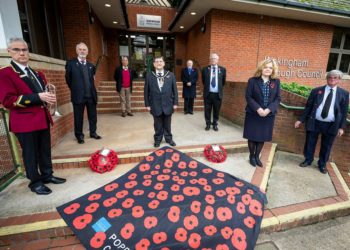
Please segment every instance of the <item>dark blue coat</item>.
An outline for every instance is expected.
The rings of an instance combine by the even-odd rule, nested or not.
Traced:
[[[196,84],[198,80],[198,73],[197,69],[193,68],[192,67],[190,75],[187,67],[183,69],[181,73],[181,79],[183,83],[183,98],[196,98]],[[191,86],[187,86],[188,81],[189,82],[191,82]]]
[[[66,71],[65,78],[68,85],[71,91],[71,100],[73,104],[79,104],[83,103],[84,99],[84,79],[82,65],[77,58],[76,58],[66,62]],[[94,84],[95,66],[89,62],[86,62],[86,63],[88,67],[89,79],[89,83],[91,86],[91,95],[94,102],[97,103],[97,93]]]
[[[302,115],[298,120],[304,123],[307,131],[315,131],[315,125],[316,113],[317,109],[322,102],[324,97],[325,89],[326,86],[322,86],[313,89],[310,94],[307,101],[305,109]],[[335,120],[331,127],[330,127],[328,132],[333,135],[337,134],[339,128],[346,128],[346,121],[349,103],[349,92],[343,89],[338,86],[337,88],[334,109]]]
[[[173,106],[178,104],[178,95],[176,81],[174,74],[170,72],[166,72],[164,78],[164,84],[161,92],[158,86],[157,78],[154,72],[148,72],[145,79],[144,91],[144,95],[145,107],[151,107],[151,114],[155,116],[159,116],[163,114],[168,115],[172,114],[174,111]]]
[[[263,100],[264,102],[263,93],[259,83],[263,83],[263,79],[260,77],[253,77],[248,80],[245,98],[247,102],[246,111],[248,113],[257,114],[257,110],[264,107]],[[270,109],[271,112],[267,116],[275,115],[279,106],[281,100],[280,95],[280,79],[271,79],[269,86],[269,98],[268,103],[266,108]]]

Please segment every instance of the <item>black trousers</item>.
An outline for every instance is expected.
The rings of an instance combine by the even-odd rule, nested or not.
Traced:
[[[332,126],[332,122],[324,122],[315,120],[315,131],[307,131],[306,135],[306,139],[304,149],[304,154],[306,162],[310,164],[312,163],[314,159],[314,155],[319,135],[321,135],[321,145],[319,155],[318,167],[325,167],[330,155],[331,149],[336,136],[328,133],[329,128]]]
[[[89,123],[89,127],[90,135],[94,135],[96,132],[97,117],[96,104],[91,97],[87,99],[84,99],[84,102],[80,104],[73,104],[74,116],[74,129],[75,135],[77,139],[79,138],[83,139],[84,138],[83,127],[84,113],[85,107],[87,108],[87,112]]]
[[[194,98],[184,98],[184,113],[193,113]]]
[[[50,178],[53,174],[51,157],[51,146],[50,129],[48,129],[31,132],[23,133],[15,133],[18,139],[22,149],[22,155],[24,163],[26,173],[26,177],[31,181],[28,187],[33,188],[42,185],[42,181]]]
[[[154,128],[155,132],[154,137],[154,141],[160,143],[162,140],[164,135],[164,137],[166,142],[172,141],[171,126],[171,119],[172,115],[167,115],[163,114],[159,116],[153,116],[154,120]]]
[[[209,93],[209,95],[204,99],[205,105],[205,120],[207,125],[216,125],[218,124],[220,108],[221,106],[221,100],[218,93]],[[213,122],[211,122],[212,111],[213,109]]]

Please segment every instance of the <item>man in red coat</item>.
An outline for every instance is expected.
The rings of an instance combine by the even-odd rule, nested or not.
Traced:
[[[29,188],[38,195],[46,195],[52,192],[45,184],[49,183],[60,184],[65,182],[65,179],[53,176],[51,156],[50,125],[53,125],[52,119],[46,107],[47,104],[54,104],[56,101],[56,97],[49,93],[45,92],[46,78],[41,72],[37,72],[28,66],[29,59],[29,55],[27,43],[22,38],[14,38],[9,41],[8,48],[8,52],[12,59],[10,65],[0,69],[0,101],[5,108],[9,109],[10,113],[10,129],[17,137],[22,148],[22,155],[27,177],[30,181]]]

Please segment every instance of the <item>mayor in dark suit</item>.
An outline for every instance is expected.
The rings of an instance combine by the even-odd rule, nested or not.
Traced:
[[[243,136],[244,138],[248,139],[248,145],[250,154],[249,159],[250,164],[255,167],[257,165],[262,168],[264,166],[260,160],[260,154],[264,144],[264,142],[272,140],[272,136],[275,117],[278,109],[281,98],[280,97],[280,82],[277,78],[278,67],[275,61],[271,59],[266,59],[259,63],[259,65],[253,77],[248,80],[245,96],[247,102]]]
[[[150,112],[153,116],[154,120],[154,128],[155,132],[154,137],[154,147],[159,147],[164,135],[164,137],[166,142],[172,146],[176,146],[176,144],[173,140],[173,137],[171,131],[171,119],[173,112],[177,109],[178,103],[178,94],[175,76],[170,71],[166,71],[164,68],[165,63],[163,57],[155,57],[153,63],[155,70],[154,72],[148,72],[146,76],[144,88],[144,96],[145,106]]]
[[[8,44],[8,52],[12,59],[10,65],[0,69],[0,101],[4,107],[10,111],[9,118],[9,123],[10,129],[17,137],[22,149],[22,156],[27,178],[30,180],[29,187],[32,191],[39,195],[46,195],[52,192],[45,184],[51,183],[58,184],[65,183],[65,179],[53,176],[51,156],[51,149],[50,126],[53,125],[52,117],[47,108],[48,104],[53,105],[56,101],[56,97],[51,93],[46,92],[45,89],[47,83],[44,74],[35,71],[28,65],[29,59],[29,53],[27,43],[21,38],[11,38]]]
[[[223,87],[226,81],[226,69],[223,67],[218,65],[219,57],[216,53],[212,53],[210,57],[210,65],[202,69],[202,81],[204,85],[204,89],[205,119],[206,125],[205,130],[209,131],[212,124],[214,131],[218,131],[218,125],[219,115],[223,94]],[[212,110],[213,112],[213,120],[212,117]]]
[[[122,112],[122,117],[126,117],[126,115],[130,116],[134,116],[133,115],[131,111],[131,97],[133,82],[133,76],[134,72],[129,66],[129,64],[128,57],[124,56],[122,56],[122,61],[120,66],[116,68],[114,75],[114,78],[116,82],[116,89],[119,94]]]
[[[96,106],[97,104],[97,96],[96,89],[94,84],[95,66],[91,63],[86,60],[88,53],[88,49],[85,43],[80,43],[76,45],[76,52],[78,57],[66,62],[66,73],[65,75],[66,81],[71,92],[71,102],[73,103],[74,117],[74,132],[78,142],[80,144],[84,143],[83,124],[84,114],[84,110],[86,106],[87,110],[89,124],[89,129],[90,137],[96,139],[102,139],[96,132],[97,116]]]
[[[320,172],[325,174],[327,173],[326,164],[329,159],[330,154],[333,143],[337,135],[342,136],[345,130],[349,103],[349,92],[337,86],[341,81],[343,74],[341,71],[333,70],[327,73],[327,85],[315,88],[311,92],[308,98],[305,109],[302,115],[295,124],[295,128],[300,128],[301,123],[305,123],[306,133],[306,139],[304,147],[304,154],[305,160],[298,165],[301,167],[306,167],[312,164],[314,158],[314,154],[319,135],[321,135],[321,145],[319,155],[318,165]]]
[[[196,86],[198,79],[198,73],[197,69],[193,68],[193,61],[188,59],[187,63],[187,67],[182,70],[181,75],[181,79],[183,83],[183,88],[184,108],[184,114],[193,114],[194,99],[196,98]]]

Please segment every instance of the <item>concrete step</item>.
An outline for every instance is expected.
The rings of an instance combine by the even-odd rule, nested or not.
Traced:
[[[120,102],[120,98],[119,95],[106,96],[104,95],[99,95],[98,97],[98,101],[99,103],[106,102]],[[131,97],[131,101],[143,101],[144,99],[143,95],[132,95]],[[196,100],[195,98],[195,102],[203,99],[201,94],[198,94]],[[181,101],[182,97],[180,95],[179,97],[179,101]]]
[[[120,103],[118,102],[100,102],[97,104],[97,108],[111,108],[115,107],[120,106]],[[144,107],[144,101],[142,100],[140,101],[132,101],[131,103],[131,107]],[[204,108],[204,101],[202,100],[198,100],[194,102],[194,106],[203,106]],[[184,103],[183,101],[179,101],[179,105],[177,105],[181,107],[185,104]]]
[[[100,114],[120,113],[122,112],[120,105],[118,106],[120,107],[116,106],[108,108],[102,108],[98,107],[97,109],[97,113]],[[138,107],[132,106],[132,112],[136,113],[143,112],[150,112],[144,107]],[[194,106],[194,111],[204,111],[204,106]],[[183,112],[183,106],[179,106],[177,110],[177,112]]]
[[[101,84],[98,88],[99,91],[116,91],[116,87],[114,84],[113,86],[107,85],[101,86]],[[137,86],[133,86],[133,91],[136,90],[143,90],[144,88],[144,86],[142,85],[135,85]],[[180,87],[178,84],[178,90],[182,89],[182,84]],[[200,87],[198,86],[196,86],[197,91],[200,90]]]
[[[107,90],[109,91],[99,91],[97,92],[98,96],[113,96],[120,95],[115,91],[111,91]],[[133,96],[142,96],[144,95],[144,91],[143,89],[141,90],[133,90],[132,95]],[[178,89],[178,96],[181,97],[182,95],[182,89]],[[196,91],[197,96],[201,96],[202,92],[199,90]]]

